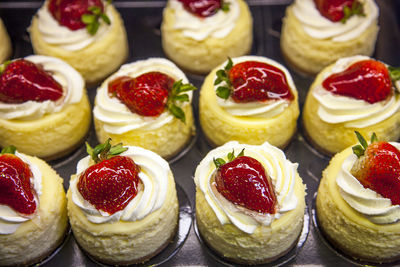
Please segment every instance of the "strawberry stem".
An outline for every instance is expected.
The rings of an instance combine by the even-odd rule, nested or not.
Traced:
[[[81,20],[86,26],[86,28],[89,33],[89,34],[94,35],[96,34],[100,25],[100,24],[99,20],[102,19],[106,24],[110,25],[111,21],[107,15],[101,11],[101,8],[97,6],[90,6],[88,9],[88,13],[82,15]],[[111,4],[111,0],[106,3]]]
[[[111,139],[110,137],[105,143],[97,145],[94,149],[86,142],[87,153],[89,154],[95,163],[98,163],[102,161],[110,158],[114,156],[118,155],[127,150],[129,149],[125,147],[123,147],[122,143],[113,146],[112,147],[110,143]]]
[[[340,21],[344,24],[351,16],[356,15],[361,16],[365,16],[365,14],[363,8],[363,4],[358,1],[354,1],[351,6],[352,7],[344,6],[343,9],[344,16]]]
[[[396,81],[400,80],[400,67],[395,67],[389,66],[388,68],[390,76],[393,81]]]
[[[233,90],[231,82],[229,78],[229,72],[232,67],[233,67],[233,62],[230,57],[228,57],[228,61],[224,69],[221,69],[216,72],[217,77],[214,82],[214,85],[218,85],[223,82],[227,83],[225,84],[227,85],[219,86],[216,90],[216,95],[221,98],[226,100],[227,99],[228,99],[231,94]]]
[[[230,152],[227,154],[228,162],[221,158],[213,158],[214,165],[218,168],[225,164],[230,162],[234,160],[234,159],[239,157],[244,156],[244,151],[245,149],[243,148],[240,153],[236,156],[235,157],[234,149],[232,149],[232,152]]]
[[[5,147],[1,150],[0,154],[15,154],[16,150],[16,147],[12,145]]]
[[[197,90],[198,89],[194,86],[190,84],[183,84],[181,79],[178,81],[174,82],[171,92],[168,98],[167,105],[168,110],[170,111],[172,115],[180,120],[184,123],[186,122],[186,119],[184,111],[177,105],[177,102],[188,102],[189,100],[189,95],[185,93],[185,92]]]

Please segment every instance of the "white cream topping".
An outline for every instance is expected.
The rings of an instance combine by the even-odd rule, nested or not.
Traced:
[[[38,167],[30,162],[25,156],[17,152],[14,154],[24,162],[27,163],[33,175],[30,181],[33,186],[35,202],[36,204],[36,210],[34,214],[27,216],[28,215],[23,215],[17,212],[9,206],[0,204],[0,234],[11,234],[15,232],[19,228],[21,224],[29,220],[33,219],[33,217],[38,216],[36,212],[39,208],[39,199],[42,193],[42,175]]]
[[[336,178],[336,182],[340,189],[340,193],[343,198],[350,206],[363,215],[370,221],[377,224],[387,224],[394,223],[400,220],[400,205],[392,205],[391,200],[382,196],[376,192],[363,186],[350,172],[351,169],[357,158],[357,156],[353,154],[346,158],[342,165],[341,169]],[[400,143],[390,143],[400,150]]]
[[[398,111],[400,107],[400,97],[397,92],[385,100],[371,104],[365,101],[345,96],[336,95],[323,88],[322,84],[317,85],[312,93],[319,104],[318,112],[317,113],[322,121],[333,124],[343,123],[345,127],[352,128],[362,128],[376,124],[388,118]],[[324,74],[322,81],[332,74],[343,71],[352,64],[358,61],[369,59],[369,57],[363,56],[352,56],[354,57],[343,58],[338,60],[330,71]]]
[[[233,30],[240,15],[240,7],[237,0],[226,0],[223,2],[229,4],[229,11],[226,12],[220,9],[214,14],[208,17],[203,18],[195,15],[186,10],[181,2],[177,0],[170,0],[168,4],[170,8],[174,10],[175,19],[173,29],[181,30],[183,35],[198,41],[201,41],[210,37],[220,39],[225,37]]]
[[[236,103],[230,96],[227,100],[217,97],[217,104],[227,112],[234,116],[255,117],[267,118],[271,118],[282,113],[285,109],[290,103],[290,101],[283,99],[266,101],[262,102],[261,101],[245,103]],[[287,82],[290,89],[293,94],[296,92],[296,88],[292,78],[288,70],[283,66],[277,62],[271,59],[263,57],[255,56],[242,56],[244,57],[233,58],[232,60],[234,64],[236,64],[247,61],[253,61],[262,62],[273,66],[280,69],[284,73],[286,77]],[[214,90],[221,86],[226,86],[225,81],[217,85],[214,85]],[[225,62],[219,66],[218,69],[223,69],[227,62]]]
[[[140,168],[139,177],[140,181],[143,185],[142,190],[139,190],[137,195],[132,199],[124,209],[113,214],[109,214],[104,211],[98,210],[92,205],[84,199],[77,188],[79,177],[89,166],[91,161],[89,155],[78,162],[77,169],[77,177],[70,181],[70,188],[72,195],[72,200],[83,212],[89,221],[97,224],[106,223],[110,223],[118,221],[135,221],[140,220],[157,210],[162,206],[166,198],[169,180],[169,174],[171,171],[168,163],[154,152],[139,147],[129,146],[127,151],[123,152],[121,156],[131,157]]]
[[[231,141],[222,146],[210,151],[197,167],[194,179],[197,187],[204,193],[206,200],[215,213],[221,224],[225,224],[232,223],[242,231],[250,234],[254,232],[259,225],[270,225],[274,220],[280,218],[284,213],[296,208],[298,201],[294,189],[298,164],[294,164],[287,160],[283,151],[271,145],[267,142],[259,146],[240,144],[236,141]],[[278,206],[276,214],[263,214],[255,212],[233,204],[226,199],[215,189],[215,185],[213,181],[213,176],[216,170],[213,160],[215,158],[222,158],[226,159],[227,154],[234,149],[236,156],[244,148],[244,154],[257,160],[261,163],[270,177],[277,197]]]
[[[114,20],[113,16],[110,9],[107,4],[103,1],[105,13],[109,18],[111,22],[111,25],[106,24],[103,20],[99,19],[100,26],[96,34],[94,35],[89,34],[86,28],[79,29],[74,31],[65,26],[60,25],[58,21],[53,17],[48,8],[48,2],[47,0],[39,10],[37,14],[38,22],[38,28],[45,42],[59,47],[69,51],[75,51],[83,49],[88,46],[104,37],[109,30]]]
[[[159,58],[152,58],[145,60],[137,61],[133,63],[123,65],[118,71],[107,79],[100,87],[97,92],[93,113],[96,119],[100,121],[104,124],[104,130],[109,133],[120,134],[136,129],[149,130],[157,129],[170,122],[175,118],[167,109],[157,117],[144,116],[131,112],[125,104],[120,101],[117,97],[113,97],[108,94],[108,85],[110,81],[122,76],[129,76],[134,78],[148,72],[160,72],[166,74],[177,81],[182,79],[183,83],[188,83],[188,80],[183,72],[173,63],[167,59]],[[189,95],[190,102],[177,102],[181,106],[190,105],[192,97],[192,91],[186,93]]]
[[[34,63],[42,65],[45,70],[51,73],[53,77],[63,88],[63,97],[57,101],[46,100],[45,102],[29,101],[23,103],[17,104],[4,103],[0,102],[0,118],[7,120],[13,119],[26,120],[32,120],[40,118],[46,114],[59,112],[64,109],[67,105],[79,102],[83,95],[84,81],[82,77],[78,72],[65,62],[57,58],[45,56],[34,55],[32,56],[25,57],[25,59]]]
[[[365,16],[353,15],[344,23],[340,22],[333,22],[321,15],[316,6],[313,0],[295,0],[293,7],[293,13],[300,22],[305,32],[312,37],[316,39],[328,39],[335,42],[345,42],[357,38],[372,24],[376,24],[379,11],[377,6],[374,0],[360,0],[363,5]]]

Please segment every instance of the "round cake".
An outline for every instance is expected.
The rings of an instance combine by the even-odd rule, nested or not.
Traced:
[[[208,5],[211,1],[191,1],[169,0],[163,14],[163,19],[161,27],[162,43],[163,49],[166,55],[178,65],[182,68],[191,72],[200,73],[207,73],[230,57],[237,57],[250,53],[253,38],[252,21],[252,17],[246,2],[242,0],[235,0],[213,1],[219,3],[212,7],[202,5]]]
[[[114,143],[122,142],[128,145],[136,145],[153,151],[165,158],[170,158],[177,154],[188,143],[195,132],[191,103],[193,86],[189,85],[184,73],[168,60],[160,58],[152,58],[123,65],[117,72],[105,80],[102,85],[98,88],[93,112],[97,137],[100,142],[104,142],[110,137]]]
[[[257,146],[240,144],[236,141],[232,141],[209,152],[196,169],[194,180],[196,184],[196,218],[199,231],[204,241],[222,257],[237,263],[250,264],[260,264],[270,262],[284,255],[296,245],[303,226],[305,203],[305,186],[297,172],[297,165],[287,160],[283,152],[267,143]]]
[[[47,0],[33,18],[29,29],[32,44],[35,54],[58,57],[69,63],[73,67],[81,73],[87,83],[92,84],[98,82],[117,69],[126,60],[128,53],[128,47],[127,38],[123,22],[117,10],[110,4],[99,0],[90,2],[97,2],[103,9],[102,15],[107,17],[109,21],[97,17],[97,27],[95,31],[87,25],[83,24],[78,26],[67,24],[65,26],[59,22],[53,14],[67,14],[59,19],[63,21],[69,19],[68,9],[80,8],[79,6],[84,4],[88,5],[89,1],[81,1],[78,6],[74,1],[65,1]],[[87,16],[97,16],[88,10],[82,17]],[[81,23],[81,14],[77,14],[78,18],[74,18]],[[52,7],[60,2],[59,6]],[[67,5],[76,5],[71,7]]]
[[[289,143],[297,128],[297,119],[299,115],[298,98],[297,91],[290,74],[287,69],[275,61],[264,57],[254,56],[245,56],[232,59],[232,65],[228,61],[215,69],[207,76],[200,91],[199,108],[199,116],[202,129],[206,137],[211,144],[218,146],[232,140],[255,145],[259,145],[267,141],[273,145],[283,148]],[[228,88],[231,92],[228,98],[225,93],[226,89],[221,91],[220,87]],[[264,71],[254,71],[255,67]],[[249,93],[243,93],[246,89]],[[244,83],[245,79],[249,82]]]
[[[341,59],[324,69],[316,78],[310,88],[305,102],[303,114],[303,123],[305,132],[308,138],[315,147],[322,152],[330,155],[341,151],[357,142],[354,131],[358,131],[368,138],[375,132],[383,140],[397,140],[400,136],[400,115],[398,111],[400,107],[400,97],[399,93],[400,83],[391,78],[389,68],[383,63],[364,56],[355,56]]]
[[[62,178],[46,163],[38,158],[25,155],[17,152],[13,155],[9,152],[0,154],[0,190],[1,194],[0,199],[0,266],[30,266],[42,260],[54,251],[64,239],[68,223],[65,192],[64,191]],[[12,179],[15,183],[11,188],[8,179]],[[16,169],[11,169],[14,165]]]
[[[60,59],[44,56],[29,56],[23,59],[15,60],[8,65],[0,77],[0,89],[1,93],[0,106],[0,146],[16,145],[21,152],[47,159],[59,158],[71,152],[82,143],[89,128],[91,115],[90,108],[82,76],[70,66]]]
[[[139,147],[129,147],[122,153],[121,146],[117,147],[116,154],[113,147],[100,155],[100,162],[95,161],[89,156],[78,162],[77,169],[77,174],[72,176],[67,196],[68,200],[68,213],[74,236],[81,248],[93,258],[100,262],[115,265],[126,265],[144,262],[157,254],[168,245],[176,232],[178,220],[178,202],[173,175],[167,162],[155,153]],[[110,152],[111,158],[101,158]]]
[[[324,170],[318,190],[316,205],[317,217],[319,226],[323,233],[332,244],[346,254],[357,259],[380,263],[393,261],[400,258],[400,209],[398,203],[380,194],[379,187],[373,188],[373,179],[357,177],[353,174],[358,165],[356,155],[352,153],[352,149],[348,148],[333,157],[328,167]],[[370,163],[360,168],[364,174],[368,174],[368,168],[373,173],[377,180],[382,178],[382,182],[387,184],[390,189],[384,191],[394,191],[397,196],[399,188],[397,180],[399,166],[398,157],[395,161],[383,160],[382,153],[373,159],[371,158]],[[393,165],[390,169],[396,171],[395,178],[390,183],[387,177],[390,170],[384,174],[378,173],[389,165]],[[394,154],[400,155],[398,151],[400,143],[390,143],[398,152]],[[370,185],[366,188],[363,181],[367,181]],[[376,146],[383,147],[382,143]],[[366,150],[365,154],[370,154]]]
[[[2,63],[11,56],[12,52],[12,49],[11,42],[4,24],[3,23],[3,22],[0,17],[0,38],[1,42],[0,49],[0,64]]]
[[[379,10],[374,0],[362,0],[346,1],[346,5],[354,5],[358,11],[354,11],[349,18],[344,17],[344,6],[336,7],[331,7],[332,10],[340,9],[339,14],[330,15],[325,13],[323,9],[320,10],[313,0],[297,0],[287,8],[285,17],[283,19],[282,30],[280,42],[283,55],[288,64],[296,70],[306,74],[315,75],[325,67],[333,63],[339,58],[357,55],[364,55],[371,56],[374,50],[376,40],[379,28],[377,24]]]

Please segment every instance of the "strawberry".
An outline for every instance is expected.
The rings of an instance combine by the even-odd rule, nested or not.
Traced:
[[[56,101],[63,96],[63,88],[53,77],[40,66],[24,59],[19,59],[14,61],[5,63],[0,69],[1,76],[0,77],[0,101],[6,103],[22,103],[30,100],[40,102],[46,101],[47,100]]]
[[[1,150],[0,161],[0,204],[8,206],[19,213],[26,215],[32,215],[36,210],[36,205],[32,185],[30,180],[33,175],[28,165],[18,157],[14,155],[15,151],[15,147],[8,147]]]
[[[228,200],[235,204],[260,213],[274,214],[276,211],[277,201],[275,193],[270,179],[261,163],[255,159],[247,156],[243,156],[243,150],[236,158],[232,152],[227,155],[230,162],[226,163],[222,158],[214,159],[217,170],[215,176],[215,181],[218,192],[224,196]]]
[[[94,206],[97,209],[112,214],[123,209],[128,205],[129,201],[137,195],[138,189],[140,167],[130,158],[117,155],[128,149],[123,148],[121,144],[112,147],[109,139],[106,143],[98,145],[93,149],[87,144],[87,149],[92,158],[95,162],[95,164],[86,169],[79,177],[77,185],[78,190],[84,199]]]
[[[177,0],[179,1],[183,4],[185,9],[189,12],[195,15],[203,18],[208,17],[213,15],[220,9],[221,9],[225,12],[229,10],[229,4],[224,2],[223,0]]]
[[[386,65],[378,61],[370,59],[358,61],[349,66],[348,68],[341,72],[332,74],[323,81],[322,86],[327,90],[335,94],[346,96],[366,101],[372,104],[386,99],[392,92],[392,86],[391,75]]]
[[[163,113],[166,107],[176,117],[184,122],[185,122],[185,115],[182,109],[175,104],[176,101],[189,101],[189,96],[181,93],[196,89],[195,87],[189,84],[182,84],[181,80],[176,82],[168,75],[158,72],[147,72],[135,78],[124,76],[119,77],[111,81],[108,86],[108,93],[118,98],[122,102],[134,113],[136,113],[142,116],[149,116],[156,117]]]
[[[350,171],[353,176],[357,178],[364,187],[372,190],[378,193],[382,196],[391,200],[393,205],[400,205],[400,151],[395,147],[387,142],[378,142],[375,133],[372,136],[369,146],[360,133],[356,132],[357,138],[361,144],[352,148],[358,158]]]
[[[344,23],[353,15],[365,16],[363,9],[363,5],[360,1],[356,0],[314,0],[314,2],[321,15],[334,22],[340,21]]]
[[[48,6],[50,12],[54,18],[58,21],[60,25],[67,27],[71,30],[78,30],[86,27],[89,33],[93,35],[96,33],[99,27],[99,20],[100,18],[109,25],[111,23],[109,18],[104,14],[104,8],[102,0],[50,0]]]
[[[285,74],[279,69],[273,66],[263,62],[251,61],[246,61],[234,65],[230,58],[227,64],[223,69],[217,71],[217,77],[213,85],[218,85],[225,80],[226,86],[219,86],[216,91],[217,96],[227,100],[231,96],[234,101],[238,103],[242,103],[260,101],[264,101],[282,99],[293,100],[294,96],[289,87],[287,81]]]

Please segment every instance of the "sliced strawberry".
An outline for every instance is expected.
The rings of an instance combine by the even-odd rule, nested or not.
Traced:
[[[225,6],[222,0],[177,0],[182,3],[187,11],[197,16],[205,18],[206,17],[211,16],[216,13],[219,9],[225,9],[229,7],[225,4]]]
[[[22,214],[29,215],[34,213],[36,209],[36,203],[34,197],[32,185],[30,180],[33,175],[28,165],[15,155],[7,153],[0,155],[0,204],[9,206],[16,211]]]
[[[112,147],[109,139],[106,143],[96,146],[93,150],[87,143],[87,150],[96,164],[89,167],[80,175],[77,185],[78,190],[84,199],[93,205],[96,209],[104,211],[111,214],[124,209],[128,205],[129,201],[137,195],[138,189],[140,167],[129,157],[121,156],[117,156],[127,149],[120,144]]]
[[[18,59],[6,65],[0,77],[0,101],[6,103],[22,103],[30,100],[40,102],[46,101],[47,100],[56,101],[63,96],[63,88],[53,77],[40,66],[24,59]]]
[[[136,113],[142,116],[149,116],[156,117],[163,113],[166,107],[176,117],[184,122],[185,120],[185,115],[182,110],[174,103],[177,101],[189,101],[188,95],[183,93],[197,88],[189,84],[184,84],[180,81],[175,82],[173,78],[163,73],[157,72],[147,72],[135,78],[133,78],[126,76],[119,77],[111,81],[108,86],[108,93],[118,98],[122,102],[134,113]]]
[[[216,188],[225,198],[235,204],[257,212],[273,214],[276,212],[276,208],[277,202],[270,178],[266,173],[262,164],[255,159],[247,156],[239,156],[230,162],[224,164],[219,167],[215,175]]]
[[[388,69],[383,63],[370,59],[356,62],[340,73],[334,73],[325,79],[322,84],[325,89],[335,94],[346,96],[366,101],[372,104],[386,99],[392,93],[392,83]]]
[[[321,15],[334,22],[340,21],[344,22],[353,15],[359,15],[364,16],[363,8],[363,4],[357,0],[314,0],[315,4]]]
[[[364,187],[372,190],[387,198],[391,199],[393,205],[400,205],[400,151],[392,145],[386,142],[379,142],[376,140],[372,140],[370,145],[368,145],[361,135],[357,131],[357,136],[362,144],[352,148],[358,157],[358,158],[351,170],[352,175],[357,178]]]
[[[218,87],[216,92],[219,97],[226,99],[231,96],[234,101],[240,103],[259,101],[264,101],[282,99],[293,100],[294,96],[290,89],[284,72],[276,67],[263,62],[253,61],[246,61],[234,65],[230,59],[224,70],[218,70],[215,85],[216,85],[223,81],[225,81],[227,85]]]

